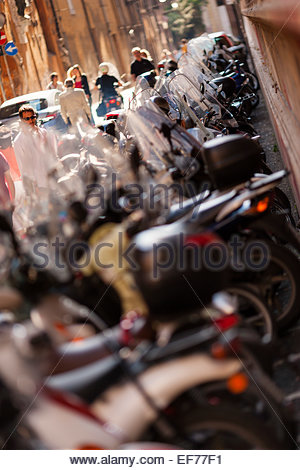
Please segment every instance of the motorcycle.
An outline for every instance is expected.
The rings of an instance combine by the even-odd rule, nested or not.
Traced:
[[[275,408],[283,423],[270,428],[269,423],[263,424],[260,416],[251,416],[243,408],[231,407],[225,400],[217,406],[201,405],[201,400],[191,400],[189,391],[198,391],[205,398],[201,391],[202,385],[221,382],[228,379],[228,394],[235,393],[235,382],[244,376],[242,363],[236,358],[233,347],[235,337],[243,338],[225,321],[219,319],[221,308],[215,310],[216,320],[215,325],[198,328],[196,323],[202,320],[200,312],[197,320],[187,321],[173,332],[166,329],[166,338],[161,331],[161,346],[149,339],[138,342],[138,347],[131,346],[132,352],[126,359],[117,353],[119,348],[114,341],[108,339],[106,345],[112,351],[109,356],[46,378],[40,389],[41,377],[46,374],[53,357],[53,346],[42,331],[35,330],[29,325],[15,327],[1,344],[2,358],[10,357],[10,368],[5,360],[1,365],[1,376],[8,387],[25,400],[26,405],[31,401],[23,422],[46,448],[109,449],[126,448],[129,442],[133,448],[135,440],[152,442],[152,448],[159,448],[159,443],[165,442],[167,447],[194,449],[214,447],[217,439],[222,448],[254,449],[289,448],[293,447],[292,430],[286,410],[280,408],[281,394],[268,380],[256,361],[248,353],[246,375],[249,370],[266,395],[267,399]],[[124,325],[123,346],[126,337],[131,344],[133,331],[128,333],[128,326]],[[248,382],[244,377],[243,387],[238,390],[247,394]],[[20,387],[20,380],[27,376],[28,388]],[[225,346],[216,347],[219,338],[226,338]],[[231,315],[231,323],[236,326],[236,319]],[[217,352],[223,349],[223,360]],[[228,303],[222,299],[224,309]],[[30,398],[37,392],[34,402]]]
[[[99,117],[106,115],[108,115],[121,109],[122,109],[123,105],[121,97],[117,95],[111,95],[113,96],[103,97],[103,98],[101,102],[97,108],[96,112]]]

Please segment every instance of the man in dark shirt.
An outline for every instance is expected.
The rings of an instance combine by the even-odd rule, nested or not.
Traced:
[[[106,108],[104,100],[108,99],[115,96],[119,96],[115,88],[117,86],[124,86],[115,76],[108,74],[109,68],[106,63],[101,63],[99,66],[99,71],[101,75],[97,77],[95,84],[95,89],[100,89],[99,104],[96,110],[97,116],[101,117],[107,112],[107,108]],[[120,96],[121,101],[123,101],[122,97]]]
[[[122,86],[122,84],[117,78],[113,76],[108,74],[109,69],[107,65],[105,64],[100,64],[99,66],[99,70],[102,75],[97,77],[95,84],[95,88],[97,88],[100,90],[103,99],[118,95],[118,94],[115,88],[117,85]]]
[[[138,76],[146,72],[152,71],[152,69],[155,76],[155,71],[154,66],[150,61],[146,59],[141,56],[141,49],[137,47],[136,47],[132,49],[132,53],[135,59],[131,64],[131,74],[134,81],[135,81]]]

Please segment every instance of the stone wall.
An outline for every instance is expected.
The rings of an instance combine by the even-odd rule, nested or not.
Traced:
[[[22,9],[22,2],[17,2],[14,0],[8,0],[2,5],[1,12],[5,14],[6,19],[6,23],[2,31],[6,34],[8,41],[13,41],[18,49],[18,54],[14,56],[10,56],[4,53],[0,57],[0,96],[1,102],[19,95],[44,89],[49,81],[49,72],[54,69],[62,73],[63,67],[59,50],[57,33],[53,27],[53,17],[47,0],[39,0],[36,2],[29,0],[25,1],[24,16],[19,14]],[[44,33],[47,28],[47,34]]]

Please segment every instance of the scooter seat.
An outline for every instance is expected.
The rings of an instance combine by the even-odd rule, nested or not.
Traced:
[[[105,334],[98,334],[79,342],[64,344],[58,347],[56,360],[57,362],[54,373],[56,375],[81,367],[93,362],[98,361],[112,355],[112,349],[110,346],[111,342],[117,343],[120,335],[120,327],[118,326],[106,331]]]
[[[191,222],[197,222],[197,224],[206,225],[212,223],[219,212],[224,205],[225,205],[236,196],[237,192],[236,190],[232,190],[215,198],[211,199],[196,207],[195,207],[189,220]]]
[[[110,356],[87,365],[64,373],[53,376],[47,378],[46,383],[47,387],[49,388],[74,394],[88,403],[92,403],[100,394],[104,392],[106,388],[117,382],[120,378],[122,373],[121,360],[114,356]]]
[[[235,189],[231,191],[208,200],[202,203],[194,209],[189,219],[185,220],[179,220],[171,224],[168,224],[152,228],[139,233],[135,239],[136,248],[141,252],[146,252],[153,249],[156,243],[158,244],[165,240],[172,240],[173,237],[177,237],[179,233],[189,234],[193,229],[192,225],[195,222],[197,226],[197,231],[199,225],[205,225],[213,222],[220,209],[238,193]]]
[[[216,78],[211,81],[217,86],[223,85],[222,86],[222,91],[224,91],[226,95],[226,97],[229,97],[233,95],[236,89],[236,85],[234,79],[230,76],[233,75],[234,75],[234,73],[229,75]]]
[[[242,51],[244,48],[245,50],[245,45],[241,44],[240,45],[234,46],[227,48],[227,52],[228,51],[232,53]]]

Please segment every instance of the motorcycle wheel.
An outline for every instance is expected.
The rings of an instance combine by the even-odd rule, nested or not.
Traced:
[[[237,407],[207,406],[200,409],[190,411],[180,419],[180,428],[185,439],[192,444],[188,449],[199,450],[203,449],[210,450],[214,449],[217,450],[267,450],[284,449],[289,448],[286,443],[279,441],[269,428],[264,425],[263,421],[254,417],[249,414],[240,412]]]
[[[269,399],[265,397],[255,380],[250,380],[247,390],[238,395],[238,406],[240,413],[247,414],[251,414],[255,419],[263,422],[265,427],[272,429],[273,434],[279,442],[285,443],[283,448],[291,448],[295,444],[294,440],[297,430],[292,417],[292,410],[287,411],[276,404],[270,403]],[[204,403],[208,403],[215,407],[228,408],[237,406],[237,395],[231,393],[228,389],[226,381],[206,383],[199,388],[192,390],[193,395],[192,400],[195,396],[201,407]],[[261,358],[265,356],[264,345],[262,345]],[[272,373],[273,368],[270,366],[270,373]]]
[[[284,193],[280,188],[275,188],[274,191],[274,197],[272,201],[271,208],[271,212],[277,214],[284,214],[285,218],[286,218],[287,222],[296,227],[296,224],[294,218],[292,214],[291,207],[290,203],[287,197]]]
[[[273,318],[267,306],[264,301],[251,286],[241,285],[234,285],[226,288],[226,292],[237,297],[238,303],[238,312],[243,319],[245,324],[253,328],[257,331],[261,338],[267,337],[273,340],[275,333],[275,327]]]
[[[250,72],[245,72],[245,74],[249,79],[249,83],[253,90],[256,91],[260,89],[260,86],[258,78],[256,75]]]
[[[245,282],[250,281],[252,290],[254,289],[257,294],[263,298],[277,326],[278,332],[285,329],[290,326],[299,319],[300,313],[300,291],[298,287],[300,284],[300,263],[296,255],[290,250],[284,246],[275,244],[268,240],[263,240],[269,250],[269,263],[266,269],[249,276],[249,273],[245,273]]]

